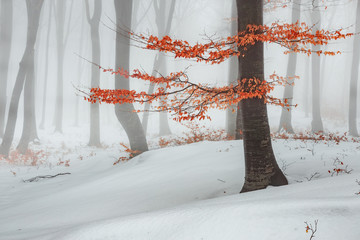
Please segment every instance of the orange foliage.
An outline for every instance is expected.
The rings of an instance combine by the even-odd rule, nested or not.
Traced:
[[[344,163],[337,158],[336,158],[333,164],[335,166],[331,171],[329,170],[328,169],[328,173],[332,174],[331,175],[331,176],[338,175],[342,173],[349,174],[354,170],[350,169],[349,171],[347,164],[344,168]]]
[[[162,137],[160,138],[158,143],[161,148],[167,147],[170,146],[176,146],[189,144],[204,141],[224,141],[233,140],[234,138],[230,136],[227,135],[225,130],[221,129],[219,130],[215,130],[211,129],[208,127],[202,126],[197,123],[193,124],[184,124],[189,130],[189,131],[182,133],[185,135],[182,137]]]
[[[325,134],[322,132],[312,133],[307,131],[304,133],[302,132],[294,134],[280,133],[272,133],[271,136],[274,139],[289,139],[300,140],[304,142],[307,141],[322,142],[326,144],[328,144],[332,142],[336,144],[337,145],[341,142],[349,142],[358,143],[360,142],[360,138],[358,138],[347,136],[347,135],[346,131],[344,134],[332,133]]]
[[[119,157],[119,159],[113,163],[113,165],[117,165],[118,163],[127,161],[134,157],[135,156],[141,152],[139,151],[135,151],[130,149],[129,147],[122,143],[120,143],[121,146],[125,148],[125,152],[129,154],[127,157],[123,156],[124,157]]]
[[[282,100],[273,97],[269,94],[275,86],[287,84],[288,79],[280,77],[275,74],[270,76],[270,81],[256,78],[241,79],[229,86],[217,87],[191,82],[184,71],[172,73],[168,76],[155,77],[136,69],[131,74],[123,69],[114,70],[110,69],[105,69],[99,66],[103,71],[121,75],[125,78],[134,78],[150,82],[164,87],[160,87],[152,94],[132,90],[120,89],[115,90],[109,89],[91,88],[90,93],[86,93],[84,99],[92,103],[98,102],[111,104],[140,103],[160,101],[159,106],[155,107],[155,111],[167,111],[174,114],[174,120],[178,121],[200,119],[211,119],[205,114],[210,108],[225,109],[239,102],[244,99],[255,98],[263,99],[265,103],[278,105],[289,108],[288,99]],[[320,30],[316,31],[304,23],[297,22],[292,24],[284,24],[274,23],[270,26],[264,25],[248,25],[246,29],[236,35],[216,41],[209,39],[208,43],[191,45],[187,41],[175,40],[168,36],[161,38],[151,35],[146,37],[142,34],[129,33],[131,39],[141,44],[142,48],[174,53],[175,58],[194,59],[199,62],[218,64],[233,56],[244,56],[247,49],[258,42],[269,43],[276,43],[288,49],[285,53],[292,52],[304,53],[309,55],[313,53],[320,55],[334,55],[341,52],[324,51],[320,50],[316,51],[311,51],[311,45],[326,45],[331,41],[352,36],[351,32],[344,35],[341,30],[331,31]]]
[[[310,54],[312,53],[328,55],[334,55],[340,53],[339,51],[335,52],[331,51],[312,51],[310,46],[326,45],[333,40],[344,39],[354,35],[351,33],[342,33],[342,30],[330,31],[320,30],[314,31],[313,26],[309,26],[305,23],[296,22],[291,24],[285,23],[284,24],[274,23],[270,25],[248,25],[246,29],[234,36],[230,36],[225,39],[214,41],[209,39],[208,43],[203,44],[199,43],[192,45],[186,41],[180,40],[174,40],[168,36],[161,38],[151,35],[146,37],[142,34],[130,33],[132,39],[142,44],[144,49],[157,50],[161,52],[170,52],[174,54],[176,58],[195,59],[199,62],[203,62],[207,63],[216,64],[220,63],[232,56],[243,56],[248,48],[258,42],[269,43],[276,43],[288,49],[285,53],[294,52]]]
[[[9,156],[7,158],[1,155],[0,156],[0,161],[4,161],[10,164],[15,165],[34,166],[38,166],[45,163],[50,155],[51,154],[42,150],[34,150],[28,149],[25,154],[22,154],[16,150],[10,152]]]

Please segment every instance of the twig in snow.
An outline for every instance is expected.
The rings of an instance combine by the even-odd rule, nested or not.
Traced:
[[[25,182],[36,182],[41,179],[52,178],[54,178],[61,175],[67,175],[72,173],[59,173],[55,175],[50,175],[38,176],[25,180],[22,181]]]
[[[309,239],[310,240],[312,240],[315,236],[315,234],[317,230],[317,226],[318,220],[313,221],[315,222],[314,227],[311,223],[310,226],[307,222],[303,222],[306,224],[306,233],[310,232],[309,231],[309,230],[311,231],[311,235]]]
[[[226,183],[226,181],[220,179],[216,179],[221,182]]]
[[[316,172],[312,174],[309,178],[307,177],[305,178],[309,181],[310,181],[314,178],[318,178],[320,175],[320,173],[318,172]]]

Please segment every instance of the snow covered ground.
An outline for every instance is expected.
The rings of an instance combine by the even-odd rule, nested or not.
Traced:
[[[61,240],[116,239],[152,239],[161,240],[184,239],[238,239],[257,240],[270,239],[303,240],[310,239],[311,230],[306,234],[306,223],[314,225],[314,221],[318,219],[318,227],[314,239],[339,240],[360,240],[360,195],[356,195],[360,190],[360,185],[355,181],[360,179],[360,168],[359,143],[342,142],[338,145],[331,142],[327,144],[296,140],[274,140],[273,145],[278,163],[289,179],[289,186],[271,188],[239,195],[244,180],[244,165],[242,141],[203,142],[187,145],[153,150],[140,155],[127,162],[112,165],[121,154],[116,137],[106,139],[107,146],[98,149],[86,147],[87,137],[80,134],[81,129],[71,129],[62,136],[41,134],[42,143],[34,148],[45,150],[50,155],[38,166],[23,166],[0,161],[0,240],[25,239],[57,239]],[[41,175],[54,175],[58,173],[72,173],[31,183],[22,181]],[[333,173],[334,168],[346,168],[350,173]]]

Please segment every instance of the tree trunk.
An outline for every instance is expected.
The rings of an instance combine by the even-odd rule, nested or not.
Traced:
[[[305,76],[303,89],[304,107],[305,116],[306,118],[309,117],[310,107],[309,95],[310,89],[309,83],[310,79],[310,73],[309,75],[310,69],[310,63],[312,61],[305,60],[305,64],[304,62],[305,68],[305,72],[304,76]],[[310,57],[309,58],[310,60]]]
[[[358,34],[354,35],[353,56],[351,70],[350,90],[349,97],[349,134],[353,136],[358,137],[359,136],[357,128],[357,120],[356,122],[357,114],[357,93],[359,73],[360,53],[360,38]],[[356,19],[356,28],[355,32],[358,33],[360,30],[360,1],[357,2]]]
[[[92,17],[90,17],[89,2],[86,0],[86,13],[88,21],[90,25],[91,34],[92,52],[92,62],[100,65],[101,52],[100,51],[100,40],[99,27],[101,15],[102,8],[102,4],[101,0],[94,0],[94,12]],[[90,105],[90,135],[89,146],[101,146],[100,139],[100,114],[99,103],[94,103]],[[100,72],[97,66],[92,65],[91,78],[91,87],[94,88],[99,87],[100,83]]]
[[[236,140],[243,139],[243,129],[242,116],[241,103],[240,101],[237,105],[236,119],[236,123],[235,138]]]
[[[321,117],[320,102],[320,63],[321,57],[316,54],[312,54],[311,58],[312,60],[312,124],[311,122],[312,128],[312,132],[323,132],[323,125]],[[313,31],[315,34],[315,31],[321,28],[321,17],[320,13],[318,9],[313,9],[311,15],[311,19],[313,24],[316,24],[316,27],[313,27]],[[316,51],[321,50],[321,46],[313,46],[311,50]],[[318,0],[314,0],[317,2],[318,4]]]
[[[56,25],[57,47],[57,77],[56,94],[55,111],[54,118],[55,132],[62,133],[63,107],[63,76],[64,54],[64,32],[65,22],[66,0],[57,0],[56,9]]]
[[[239,128],[235,127],[237,126],[237,121],[241,119],[241,115],[237,113],[237,109],[236,105],[232,105],[231,107],[226,110],[226,131],[228,135],[228,136],[236,138],[239,137],[241,129],[241,125],[238,125]],[[238,69],[238,58],[236,57],[232,57],[228,60],[230,61],[229,66],[229,72],[228,85],[233,84],[231,83],[236,84],[239,76]],[[233,36],[237,34],[237,28],[238,30],[237,21],[236,1],[234,0],[232,2],[232,4],[231,25],[230,26],[230,35]]]
[[[7,94],[8,70],[9,66],[10,54],[12,42],[13,14],[13,0],[0,0],[1,7],[0,18],[0,74],[0,138],[3,137],[4,131]]]
[[[42,112],[42,116],[39,128],[42,129],[44,129],[45,125],[46,107],[47,85],[48,80],[49,58],[49,50],[50,38],[52,19],[52,13],[51,15],[53,8],[53,1],[51,2],[49,2],[49,7],[48,24],[46,41],[45,60],[45,65],[43,93]]]
[[[23,129],[21,138],[17,147],[17,149],[20,153],[25,154],[28,148],[28,144],[33,139],[31,139],[35,134],[36,129],[34,129],[34,124],[35,118],[33,109],[34,107],[34,71],[34,61],[30,61],[28,67],[25,84],[24,91],[24,116]]]
[[[83,57],[84,51],[85,48],[87,51],[87,45],[88,41],[84,41],[84,37],[85,19],[86,16],[83,16],[83,12],[82,11],[81,20],[81,29],[79,45],[79,55]],[[79,105],[80,105],[81,98],[80,97],[76,97],[75,102],[75,111],[74,113],[75,117],[74,122],[74,126],[78,127],[79,125],[79,118],[80,112],[79,114],[80,109]],[[83,59],[79,57],[78,60],[78,64],[77,81],[80,85],[83,74],[84,69],[83,65],[84,61]]]
[[[170,127],[169,125],[168,112],[166,111],[164,111],[159,113],[159,136],[163,136],[170,135],[171,133]],[[165,58],[160,65],[159,72],[164,73],[162,74],[166,75],[166,63]],[[163,54],[160,54],[159,58],[164,58],[166,57],[161,55]],[[159,86],[165,89],[166,87],[165,85],[161,85]],[[160,101],[160,103],[165,100],[161,98]]]
[[[150,103],[146,102],[144,106],[144,111],[142,119],[142,126],[146,135],[147,132],[149,117],[149,112],[151,105]],[[152,76],[156,76],[157,74],[157,70],[158,70],[160,65],[161,65],[164,58],[159,56],[161,55],[158,53],[155,58],[153,66],[152,75]],[[153,93],[155,89],[155,84],[151,83],[150,83],[149,87],[148,92],[149,95]]]
[[[8,156],[13,138],[16,124],[19,100],[24,85],[25,77],[31,78],[34,70],[33,68],[34,60],[34,47],[36,39],[39,23],[41,8],[43,4],[43,0],[26,0],[27,9],[28,17],[27,39],[26,46],[20,65],[18,73],[14,87],[11,99],[9,113],[4,137],[2,143],[0,147],[0,154],[3,155]]]
[[[281,114],[279,127],[278,131],[279,133],[282,129],[283,130],[289,133],[293,134],[294,132],[292,125],[292,110],[291,108],[283,107],[282,110]],[[289,56],[286,76],[289,77],[294,77],[296,72],[297,58],[297,54],[295,53],[290,53]],[[287,85],[285,85],[284,94],[283,98],[288,100],[290,107],[293,103],[293,97],[294,87],[293,85],[294,81],[293,79],[289,79]],[[292,23],[294,23],[298,21],[300,21],[300,10],[302,9],[296,9],[301,7],[301,0],[296,0],[293,2],[292,11]]]
[[[127,135],[129,139],[131,150],[136,151],[143,152],[148,150],[146,139],[138,114],[134,112],[134,106],[131,104],[115,104],[115,112],[118,119],[121,124],[125,130]],[[116,34],[116,54],[115,59],[116,69],[120,67],[129,72],[130,48],[130,40],[123,37],[121,32],[118,31]],[[117,26],[124,26],[131,29],[132,4],[132,0],[114,0],[116,16],[116,22]],[[120,75],[115,75],[115,89],[130,89],[129,79],[125,78]]]
[[[276,186],[285,185],[288,183],[284,175],[278,166],[274,155],[271,143],[269,123],[268,122],[267,109],[263,99],[253,98],[240,101],[242,113],[243,134],[245,161],[245,182],[241,192],[246,192],[256,190],[263,189],[270,185]],[[263,43],[259,42],[247,50],[244,57],[239,56],[239,67],[240,79],[244,79],[255,78],[264,79],[264,66]],[[247,25],[252,24],[263,25],[263,0],[237,0],[237,6],[239,19],[238,26],[239,32],[245,30]]]
[[[154,0],[153,3],[155,11],[155,19],[158,30],[158,37],[162,37],[170,34],[171,25],[172,25],[173,16],[175,8],[176,0],[172,0],[167,17],[166,14],[167,13],[166,6],[166,1],[162,0]],[[168,112],[159,112],[159,136],[162,136],[171,134],[168,117]],[[153,76],[157,75],[157,71],[164,75],[166,75],[166,64],[165,57],[162,53],[158,53],[155,59],[152,72]],[[148,122],[149,116],[149,112],[151,104],[145,103],[142,123],[145,133],[147,132]],[[155,86],[154,84],[150,84],[148,92],[150,94],[154,93]],[[163,85],[159,87],[164,87]]]

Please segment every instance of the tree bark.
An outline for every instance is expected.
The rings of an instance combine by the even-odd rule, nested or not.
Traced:
[[[278,131],[279,133],[282,129],[283,130],[289,133],[293,134],[294,132],[292,125],[292,110],[291,108],[283,107],[282,110],[281,114],[279,127]],[[286,76],[289,77],[294,77],[296,72],[297,60],[297,54],[295,53],[290,53],[289,56]],[[287,86],[286,84],[285,86],[283,98],[288,100],[289,106],[293,105],[293,99],[294,85],[293,87],[294,80],[289,78]],[[301,7],[301,0],[296,0],[293,2],[292,11],[292,23],[294,23],[298,21],[300,21],[300,10],[302,9],[296,9]]]
[[[353,56],[351,70],[350,90],[349,97],[349,117],[348,121],[349,127],[349,134],[353,136],[358,137],[359,136],[357,128],[357,120],[356,122],[357,114],[357,93],[359,73],[360,53],[360,38],[358,34],[357,33],[354,37],[353,52]],[[356,24],[355,28],[356,28],[355,32],[358,33],[360,30],[360,1],[357,2],[356,19]]]
[[[134,112],[134,108],[133,104],[115,104],[115,113],[119,121],[125,130],[130,142],[130,146],[133,151],[143,152],[148,150],[148,148],[145,134],[142,127],[138,114]],[[129,72],[130,48],[130,40],[123,37],[121,32],[118,31],[116,35],[116,52],[115,61],[116,69],[120,67]],[[116,16],[116,22],[117,26],[124,26],[131,29],[132,4],[132,0],[114,0]],[[115,89],[130,89],[129,79],[125,78],[120,75],[115,75]]]
[[[27,39],[26,46],[20,65],[18,73],[11,98],[8,118],[4,136],[2,143],[0,147],[0,154],[3,155],[8,156],[10,150],[11,144],[13,140],[17,117],[18,108],[20,95],[23,89],[25,78],[31,78],[34,70],[34,47],[36,40],[39,23],[40,14],[43,3],[43,0],[26,0],[27,10],[28,16]]]
[[[3,137],[4,132],[5,120],[5,116],[7,100],[7,92],[8,72],[10,56],[12,41],[13,15],[13,0],[0,0],[1,7],[0,18],[0,77],[0,137]]]
[[[312,132],[323,132],[323,125],[321,116],[320,101],[320,63],[321,57],[316,54],[312,54],[311,58],[312,60],[312,124],[311,122],[312,128]],[[316,27],[313,27],[313,33],[317,32],[315,31],[321,28],[321,17],[320,13],[318,9],[313,9],[311,15],[311,19],[313,24],[316,24]],[[312,49],[313,51],[317,51],[321,49],[321,47],[319,46],[313,46]],[[315,0],[316,5],[318,2],[318,0]]]
[[[241,192],[246,192],[256,190],[263,189],[270,185],[277,186],[289,184],[277,164],[273,151],[271,143],[269,123],[268,122],[267,109],[263,99],[254,98],[252,99],[245,99],[240,102],[242,112],[243,134],[245,161],[245,182]],[[264,79],[264,66],[263,43],[257,42],[254,46],[250,47],[246,52],[244,57],[239,56],[239,67],[240,79],[244,79],[255,78]],[[263,0],[237,0],[238,18],[238,31],[244,31],[247,25],[252,24],[263,25]],[[245,83],[245,88],[247,87]]]
[[[101,52],[100,49],[100,40],[99,27],[101,15],[102,8],[102,4],[101,0],[94,0],[94,10],[92,18],[90,15],[89,4],[88,0],[86,0],[86,14],[88,22],[90,26],[91,33],[92,53],[92,62],[100,65]],[[90,106],[90,133],[89,146],[101,146],[100,139],[100,114],[99,103],[92,103]],[[91,88],[99,87],[100,83],[100,73],[99,68],[92,64],[91,79]]]

